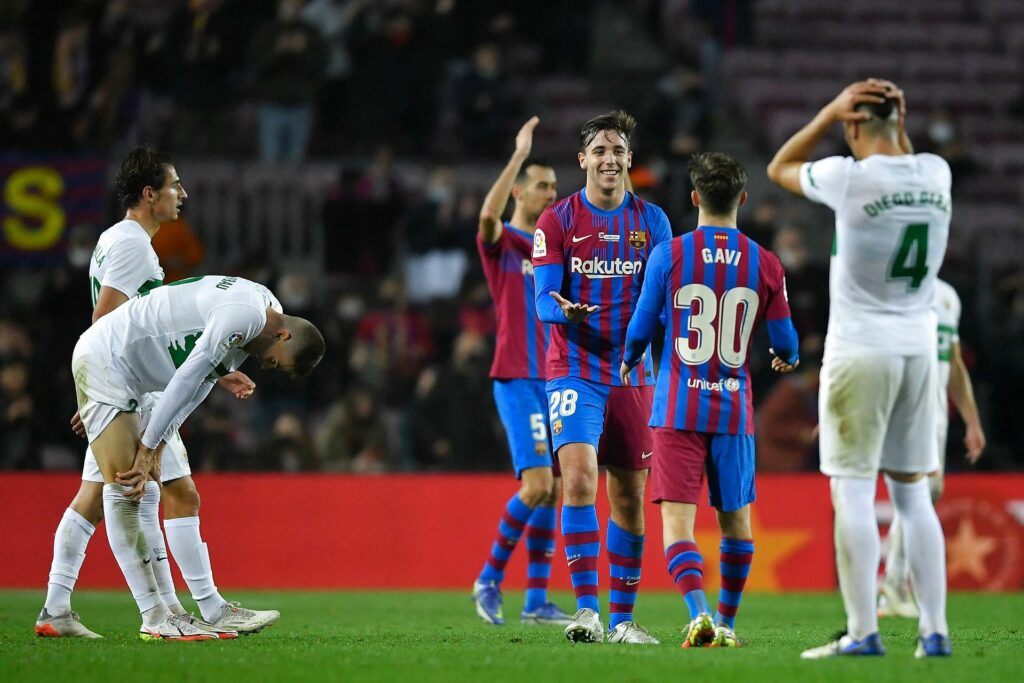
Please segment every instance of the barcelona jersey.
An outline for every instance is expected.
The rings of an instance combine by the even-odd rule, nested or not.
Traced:
[[[783,268],[777,257],[734,228],[702,226],[659,247],[651,256],[637,315],[662,319],[667,325],[650,425],[709,433],[754,434],[752,391],[748,369],[749,346],[755,326],[767,319],[770,334],[777,320],[791,330],[789,305],[786,298]]]
[[[500,238],[492,245],[485,244],[478,234],[477,245],[488,286],[495,304],[497,327],[495,352],[490,374],[494,379],[545,379],[544,360],[549,327],[538,319],[535,309],[533,268],[531,261],[532,235],[505,222]]]
[[[581,190],[546,209],[538,221],[534,236],[533,263],[535,267],[555,264],[562,267],[561,295],[572,302],[600,306],[599,310],[579,323],[553,326],[547,354],[547,379],[571,376],[613,386],[621,385],[618,369],[622,359],[626,330],[640,293],[648,257],[656,245],[672,239],[669,221],[661,208],[628,192],[619,208],[607,212],[592,205]],[[634,386],[654,384],[653,365],[649,353],[646,361],[634,371],[631,381]]]

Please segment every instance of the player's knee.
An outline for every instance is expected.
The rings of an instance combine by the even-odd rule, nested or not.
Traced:
[[[78,492],[69,507],[94,526],[98,525],[103,519],[103,512],[102,485],[84,481]]]
[[[592,504],[596,498],[597,490],[597,481],[580,473],[570,475],[563,475],[563,491],[565,499],[565,503],[571,505]]]
[[[521,487],[519,495],[523,502],[532,508],[545,503],[553,485],[553,479],[550,468],[540,467],[525,470],[522,474]]]
[[[190,477],[178,479],[165,486],[162,496],[165,518],[181,518],[198,516],[201,502],[199,493]]]

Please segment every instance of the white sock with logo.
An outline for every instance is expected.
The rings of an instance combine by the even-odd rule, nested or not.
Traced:
[[[78,513],[69,507],[65,511],[55,533],[53,555],[44,607],[50,616],[58,616],[66,614],[71,611],[71,596],[78,578],[80,570],[85,558],[85,552],[92,535],[95,531],[95,527]]]
[[[850,636],[859,641],[878,630],[876,609],[877,575],[880,557],[880,540],[874,506],[876,483],[873,479],[850,477],[832,477],[830,483],[835,516],[835,544],[838,576],[847,616],[847,630]]]
[[[180,570],[205,620],[212,621],[226,602],[219,593],[214,582],[207,544],[203,542],[200,533],[200,521],[198,517],[184,517],[186,518],[165,519],[164,526],[172,555]]]
[[[948,635],[948,626],[946,618],[946,579],[945,546],[943,532],[932,502],[929,484],[926,478],[910,483],[897,482],[886,477],[886,481],[892,499],[902,520],[903,531],[912,582],[920,614],[919,628],[922,637],[937,633]]]
[[[123,496],[124,487],[117,484],[106,484],[103,488],[103,504],[107,535],[110,546],[142,615],[144,626],[155,626],[166,618],[168,611],[161,599],[151,565],[149,550],[140,527],[139,514],[139,504]]]
[[[154,481],[148,481],[146,486],[144,495],[139,505],[140,528],[145,537],[149,550],[153,572],[156,580],[161,599],[171,612],[181,615],[186,613],[176,594],[166,549],[166,544],[159,520],[160,486]]]

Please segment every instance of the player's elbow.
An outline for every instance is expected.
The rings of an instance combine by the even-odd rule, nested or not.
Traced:
[[[776,184],[781,184],[782,170],[783,166],[777,159],[773,159],[766,167],[766,172],[769,179]]]

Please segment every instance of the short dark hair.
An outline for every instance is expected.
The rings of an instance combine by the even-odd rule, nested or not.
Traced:
[[[744,168],[735,158],[721,152],[705,152],[693,155],[689,162],[689,176],[694,188],[698,192],[702,206],[709,212],[716,215],[726,215],[737,207],[740,197],[746,186],[747,174]]]
[[[864,102],[854,106],[854,111],[868,113],[870,118],[860,123],[861,128],[871,135],[881,135],[892,134],[898,121],[898,101],[894,98],[886,97],[883,102]]]
[[[522,165],[515,179],[515,185],[521,185],[526,182],[528,169],[532,166],[537,166],[543,168],[553,168],[547,160],[537,157],[529,157]]]
[[[601,132],[607,130],[613,130],[617,132],[626,140],[627,149],[630,145],[630,140],[637,123],[633,116],[622,110],[616,110],[592,118],[584,123],[580,132],[580,149],[585,150],[590,143]]]
[[[295,378],[301,378],[310,373],[319,363],[325,353],[326,347],[324,339],[321,333],[315,325],[306,319],[292,316],[288,316],[288,326],[296,345],[296,349],[294,357],[294,366],[291,376]]]
[[[883,102],[863,102],[858,104],[854,107],[854,111],[868,113],[872,118],[876,118],[885,121],[893,117],[894,112],[898,111],[898,101],[894,98],[886,97]]]
[[[116,177],[115,184],[118,199],[125,210],[135,207],[141,199],[144,188],[148,186],[158,189],[162,188],[167,179],[167,167],[172,165],[172,160],[168,155],[143,147],[131,151],[123,161]]]

